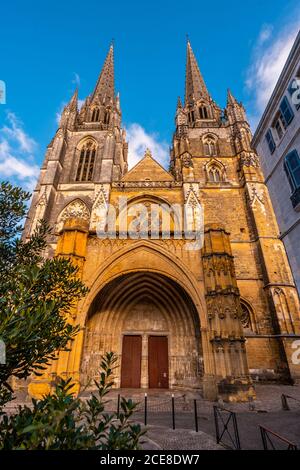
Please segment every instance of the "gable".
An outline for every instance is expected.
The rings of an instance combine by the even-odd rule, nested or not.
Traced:
[[[143,181],[159,181],[164,182],[169,181],[173,181],[174,179],[171,174],[164,169],[151,155],[150,151],[146,151],[145,155],[142,160],[137,163],[128,173],[126,173],[122,179],[122,181],[130,181],[134,182]]]

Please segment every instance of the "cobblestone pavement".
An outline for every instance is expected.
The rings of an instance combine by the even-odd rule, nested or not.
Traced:
[[[174,431],[162,426],[149,426],[148,428],[147,435],[153,444],[157,445],[156,449],[171,450],[225,450],[222,446],[216,444],[215,439],[202,431],[196,432],[189,429],[177,429]],[[143,447],[146,449],[155,449],[155,447],[148,447],[149,443],[148,445]]]
[[[263,449],[259,425],[263,426],[284,437],[300,447],[300,401],[288,399],[289,411],[283,411],[281,397],[283,393],[300,400],[300,386],[266,385],[256,385],[257,398],[253,403],[219,404],[227,409],[236,412],[240,441],[242,449]],[[171,430],[172,420],[171,409],[159,412],[149,411],[148,418],[149,430],[147,434],[150,438],[164,449],[214,449],[213,445],[216,445],[215,432],[215,426],[212,403],[202,399],[197,400],[198,416],[199,438],[194,430],[195,426],[193,408],[186,406],[185,411],[181,406],[181,400],[179,396],[175,401],[176,431]],[[224,443],[232,447],[232,443],[226,432],[224,438]],[[276,448],[284,448],[278,439],[272,438]],[[135,417],[141,421],[143,420],[143,413],[139,412]],[[231,435],[233,428],[229,425]],[[227,418],[226,413],[224,417],[225,423]],[[151,403],[151,397],[148,397],[149,403]]]
[[[171,392],[149,391],[148,396],[148,414],[147,419],[148,429],[147,436],[160,447],[165,450],[178,449],[208,449],[221,448],[216,445],[213,405],[217,404],[236,413],[241,449],[263,449],[259,424],[286,438],[300,447],[300,386],[278,385],[256,385],[256,400],[251,403],[212,403],[197,396],[198,420],[199,433],[195,433],[195,424],[193,408],[193,401],[196,395],[190,392],[175,392],[175,406],[176,430],[172,431]],[[140,402],[140,406],[135,416],[138,421],[143,422],[144,416],[144,396],[141,392],[126,390],[121,394]],[[283,411],[281,397],[283,393],[299,400],[288,399],[289,411]],[[229,436],[226,431],[223,440],[226,445],[233,446]],[[276,447],[281,448],[280,440],[272,438]],[[232,428],[229,424],[229,429],[232,435]],[[227,417],[225,412],[224,421],[226,422]]]
[[[300,447],[300,385],[293,386],[285,385],[273,385],[256,385],[256,400],[251,403],[213,403],[203,399],[198,394],[189,391],[157,390],[147,390],[148,425],[147,440],[144,446],[145,449],[152,449],[161,448],[166,450],[177,449],[210,449],[221,448],[216,445],[213,406],[217,404],[236,413],[240,439],[242,449],[262,449],[262,443],[259,426],[264,426],[288,439]],[[116,411],[117,407],[118,393],[139,403],[134,419],[142,423],[144,419],[144,391],[126,389],[128,390],[113,390],[110,395],[111,400],[107,407],[108,411]],[[176,430],[172,431],[171,396],[174,392],[175,402]],[[287,399],[291,411],[283,411],[281,397],[282,393],[291,396],[298,400]],[[194,404],[195,397],[197,399],[199,433],[195,433]],[[13,412],[20,400],[12,402],[7,408],[7,412]],[[230,440],[225,432],[225,443],[230,444]]]
[[[176,413],[176,431],[171,430],[171,423],[170,414],[166,413],[154,414],[149,416],[149,430],[146,434],[163,449],[206,449],[215,447],[209,447],[212,443],[216,446],[215,431],[215,427],[213,413],[199,413],[198,424],[200,437],[197,442],[194,438],[197,434],[194,430],[194,419],[192,415],[180,413]],[[288,439],[300,447],[300,410],[293,412],[282,411],[262,413],[252,412],[237,412],[237,419],[240,441],[242,449],[263,449],[260,431],[258,425],[262,425]],[[223,442],[232,448],[232,442],[226,433]],[[175,441],[181,442],[180,447],[173,447]],[[137,415],[135,418],[142,422],[142,417]],[[276,448],[280,443],[275,438]],[[230,427],[231,432],[233,435],[231,425]],[[205,434],[200,436],[200,432]]]

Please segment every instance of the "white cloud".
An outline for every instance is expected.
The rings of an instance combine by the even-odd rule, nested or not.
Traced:
[[[22,122],[18,119],[14,113],[8,111],[7,116],[7,120],[8,124],[0,128],[0,171],[1,179],[8,179],[14,183],[22,186],[26,189],[32,191],[36,183],[37,177],[39,173],[39,168],[34,162],[34,158],[32,152],[36,149],[37,145],[35,141],[24,131]]]
[[[11,127],[5,126],[1,129],[2,133],[7,134],[8,138],[15,141],[19,146],[21,151],[28,153],[32,152],[35,148],[36,144],[34,140],[25,133],[22,127],[22,122],[20,122],[14,113],[8,111],[7,115],[7,119]]]
[[[80,110],[83,105],[85,101],[84,99],[78,99],[78,109]]]
[[[151,152],[153,157],[162,165],[167,169],[169,161],[169,149],[168,142],[160,141],[158,134],[154,133],[147,133],[145,129],[141,125],[137,123],[133,123],[126,126],[127,138],[129,146],[128,151],[128,163],[130,168],[136,164],[144,155],[146,149],[149,148]]]
[[[269,40],[272,34],[273,28],[273,26],[271,25],[264,25],[261,29],[258,40],[258,44],[261,45],[262,45],[267,41]]]
[[[78,87],[79,87],[81,82],[80,77],[78,73],[74,72],[74,77],[72,81],[72,83],[76,85]]]
[[[261,30],[253,51],[252,60],[247,72],[246,88],[252,93],[253,98],[252,102],[249,106],[252,111],[252,115],[250,119],[253,125],[257,124],[259,118],[263,112],[273,91],[282,70],[284,66],[297,34],[299,27],[299,21],[294,21],[286,26],[274,35],[274,28],[270,25],[264,25]]]

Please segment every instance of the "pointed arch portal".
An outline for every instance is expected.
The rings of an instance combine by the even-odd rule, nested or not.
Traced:
[[[87,317],[81,367],[81,384],[85,385],[92,379],[97,376],[101,355],[107,351],[114,351],[118,353],[120,368],[117,372],[117,386],[139,388],[200,387],[202,375],[203,354],[201,345],[199,316],[191,298],[183,288],[173,280],[162,274],[144,271],[139,271],[118,276],[108,283],[96,296],[90,307]]]

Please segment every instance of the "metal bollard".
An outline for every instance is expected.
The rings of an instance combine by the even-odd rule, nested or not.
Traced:
[[[147,423],[147,393],[145,393],[145,396],[144,401],[145,399],[144,406],[144,423],[146,427]]]
[[[117,407],[117,418],[119,418],[120,410],[120,394],[118,394]]]
[[[289,411],[290,409],[288,404],[286,395],[284,394],[282,394],[281,397],[282,405],[282,409],[286,411]]]
[[[194,409],[195,425],[195,429],[197,433],[198,431],[198,420],[197,405],[197,401],[198,400],[194,399]]]
[[[174,394],[172,394],[172,422],[173,430],[175,430],[175,403]]]

